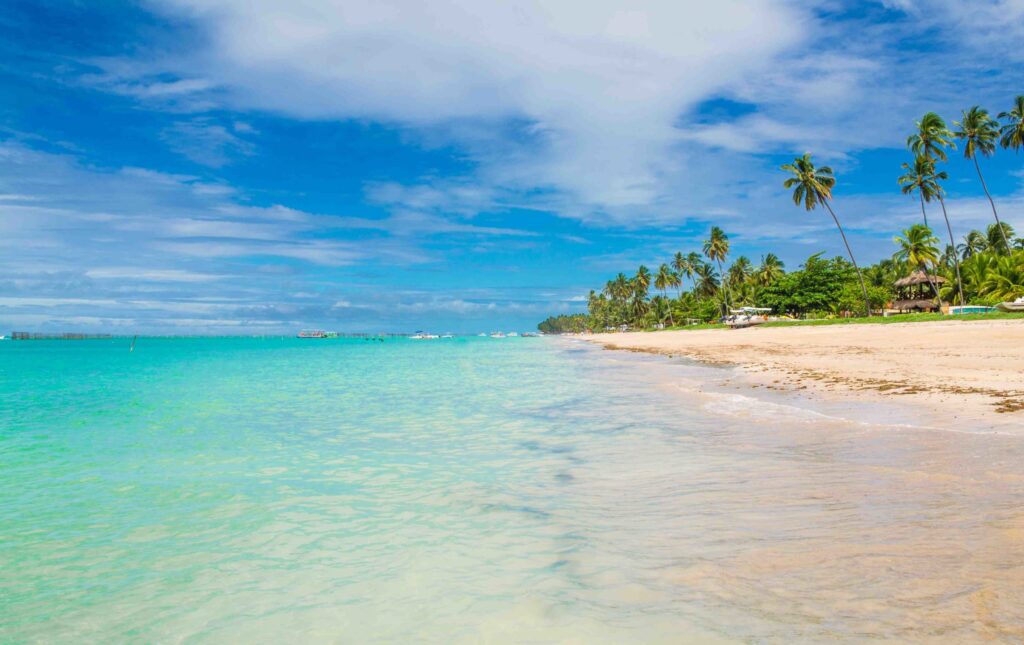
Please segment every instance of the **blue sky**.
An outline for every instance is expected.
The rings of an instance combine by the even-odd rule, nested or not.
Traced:
[[[1024,90],[1024,0],[982,1],[797,2],[758,0],[613,2],[572,0],[516,3],[325,0],[183,0],[91,3],[7,0],[0,25],[0,329],[181,333],[279,333],[311,326],[350,331],[529,329],[548,314],[579,311],[588,289],[643,262],[653,268],[677,251],[697,250],[711,223],[730,233],[734,256],[776,252],[793,268],[813,252],[842,253],[841,243],[826,215],[796,210],[781,187],[779,165],[808,150],[837,172],[836,208],[865,263],[892,254],[892,235],[919,218],[918,208],[896,185],[907,135],[922,112],[935,109],[951,121],[975,102],[997,114]],[[1024,231],[1024,155],[1003,152],[981,162],[1004,219]],[[973,167],[956,155],[949,163],[949,205],[957,236],[991,221]]]

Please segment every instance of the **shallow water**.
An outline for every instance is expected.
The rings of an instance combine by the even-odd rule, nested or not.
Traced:
[[[984,640],[1019,642],[1024,632],[1024,438],[1006,435],[920,430],[839,419],[734,392],[706,392],[694,387],[714,370],[557,340],[476,338],[451,341],[301,341],[293,339],[141,339],[131,355],[124,340],[0,344],[0,641],[370,642],[655,642],[868,640],[954,642]]]

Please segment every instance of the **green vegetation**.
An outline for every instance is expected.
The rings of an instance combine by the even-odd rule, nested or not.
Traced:
[[[550,317],[537,327],[546,333],[667,328],[700,329],[738,306],[770,307],[776,314],[811,320],[772,323],[768,325],[868,322],[886,323],[944,319],[941,314],[909,314],[891,318],[870,317],[898,300],[893,283],[917,270],[925,274],[933,303],[992,305],[1024,296],[1024,238],[1016,238],[1014,228],[1000,220],[996,204],[988,190],[979,159],[994,154],[997,146],[1018,152],[1024,145],[1024,95],[1016,97],[1012,109],[999,114],[1002,124],[977,105],[963,111],[952,132],[940,115],[930,111],[915,123],[915,131],[907,138],[907,147],[914,156],[897,179],[903,193],[919,200],[923,223],[913,225],[894,238],[896,249],[893,257],[860,270],[833,205],[834,171],[827,166],[816,167],[809,153],[781,167],[789,176],[783,183],[796,205],[809,212],[821,207],[832,217],[849,257],[824,258],[821,253],[812,255],[796,270],[788,272],[775,254],[767,253],[756,267],[746,256],[737,256],[727,268],[731,240],[724,230],[713,225],[699,252],[677,252],[653,274],[642,265],[631,278],[622,272],[588,297],[587,313]],[[966,158],[973,160],[979,182],[990,203],[994,222],[984,231],[972,230],[957,245],[946,206],[944,184],[950,177],[937,168],[960,141]],[[927,207],[939,202],[948,239],[942,242],[929,225]],[[1022,316],[1004,314],[973,314],[956,317],[961,320]]]

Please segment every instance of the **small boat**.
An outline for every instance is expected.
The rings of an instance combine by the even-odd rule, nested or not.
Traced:
[[[516,332],[511,332],[507,334],[507,337],[517,337],[520,335]]]
[[[541,334],[537,332],[524,332],[521,337],[539,337]]]
[[[441,339],[453,339],[454,337],[454,335],[450,333],[446,333],[446,334],[440,336]]]
[[[1012,302],[1003,302],[996,305],[996,308],[1005,312],[1024,312],[1024,296],[1020,297]]]
[[[422,331],[418,331],[409,338],[416,340],[429,339],[436,339],[440,337],[435,334],[430,334]]]
[[[768,315],[772,310],[769,308],[744,307],[731,310],[731,315],[724,318],[723,322],[731,328],[736,329],[750,327],[762,324],[768,321]]]
[[[477,335],[479,337],[487,337],[487,334],[483,332],[482,332]]]
[[[328,332],[321,330],[302,330],[297,334],[297,338],[312,339],[319,339],[328,337]]]
[[[492,338],[505,338],[505,334],[501,332],[497,332],[490,334],[491,339]]]

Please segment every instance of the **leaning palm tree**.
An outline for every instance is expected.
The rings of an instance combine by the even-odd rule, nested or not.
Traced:
[[[997,226],[1002,230],[994,201],[988,189],[982,173],[978,159],[978,154],[985,156],[991,156],[994,152],[999,133],[997,120],[991,118],[988,111],[976,105],[963,112],[961,121],[953,123],[960,128],[953,134],[964,141],[964,156],[973,161],[983,189],[990,203]],[[1007,249],[1011,248],[1009,242],[1004,236],[1003,241]]]
[[[915,224],[903,231],[903,235],[894,237],[894,241],[899,246],[898,250],[894,255],[894,260],[905,263],[922,271],[925,275],[936,297],[941,299],[938,289],[928,269],[928,265],[934,265],[938,262],[939,251],[936,245],[939,241],[928,227],[920,224]]]
[[[924,225],[929,226],[925,205],[937,196],[938,188],[934,180],[935,170],[935,161],[926,156],[921,154],[916,156],[913,165],[904,162],[901,166],[907,172],[897,179],[903,194],[912,195],[916,190],[918,194]]]
[[[1018,152],[1024,145],[1024,95],[1020,95],[1014,98],[1014,106],[1009,112],[1001,112],[997,117],[1001,119],[1007,119],[1008,123],[1002,126],[1000,130],[1001,135],[1000,144],[1005,149],[1012,149]]]
[[[867,316],[871,316],[871,307],[862,274],[857,264],[843,229],[830,203],[835,182],[832,169],[826,165],[816,169],[811,159],[811,153],[806,153],[801,157],[795,158],[793,163],[784,165],[780,168],[794,175],[783,183],[785,188],[794,190],[792,198],[796,205],[803,205],[807,211],[814,210],[819,203],[825,207],[832,217],[840,233],[859,279],[866,307]]]
[[[898,179],[903,186],[902,192],[907,195],[917,189],[923,216],[925,212],[925,203],[937,198],[941,207],[951,246],[955,247],[955,241],[944,199],[944,192],[939,182],[947,180],[949,175],[944,171],[936,172],[934,161],[923,155],[918,155],[915,159],[913,168],[904,162],[903,167],[909,171]],[[960,271],[959,258],[954,251],[952,255],[957,277],[957,286],[962,306],[966,304],[963,292]],[[924,216],[924,226],[928,226],[927,217]]]
[[[908,137],[906,146],[917,156],[924,156],[930,159],[944,161],[948,160],[945,149],[955,147],[951,141],[952,135],[941,116],[933,112],[927,112],[921,120],[916,122],[917,131]]]
[[[717,225],[711,228],[709,239],[704,241],[703,248],[704,255],[717,263],[720,275],[722,275],[722,285],[724,289],[724,299],[726,310],[729,306],[729,301],[728,286],[722,264],[728,254],[729,248],[729,242],[728,237]]]
[[[667,290],[673,283],[673,279],[675,275],[671,270],[667,264],[662,264],[659,268],[659,270],[654,279],[654,284],[656,288],[662,292],[662,297],[666,302],[668,301]],[[674,327],[674,322],[672,319],[671,308],[669,308],[669,316],[670,322]]]

